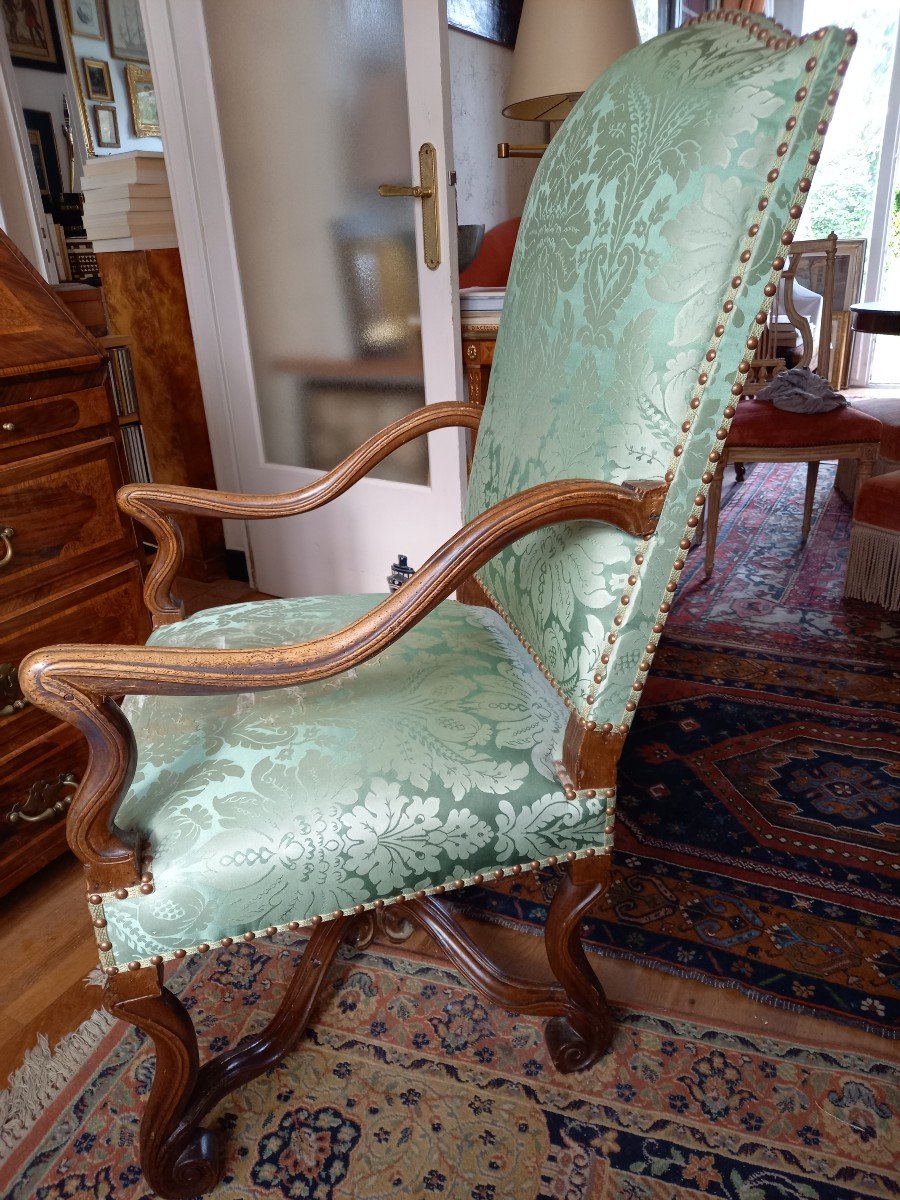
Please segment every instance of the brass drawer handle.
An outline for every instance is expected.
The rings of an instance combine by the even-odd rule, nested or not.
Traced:
[[[9,433],[13,433],[16,431],[16,427],[14,423],[9,421],[3,423],[1,428],[4,432]]]
[[[4,567],[12,560],[14,551],[11,540],[15,533],[14,527],[8,526],[0,526],[0,539],[3,543],[4,549],[2,557],[0,557],[0,568]]]
[[[36,781],[30,788],[28,798],[21,806],[16,806],[4,817],[7,823],[14,826],[21,822],[38,823],[62,816],[68,808],[72,799],[72,794],[78,787],[78,778],[70,773],[62,773],[53,781]]]
[[[0,717],[13,715],[26,707],[28,702],[21,694],[18,683],[17,669],[13,663],[1,663],[0,669]]]

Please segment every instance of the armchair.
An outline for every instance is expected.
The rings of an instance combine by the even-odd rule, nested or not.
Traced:
[[[201,1122],[220,1098],[276,1061],[302,1034],[339,944],[414,924],[426,929],[479,994],[508,1008],[547,1015],[547,1050],[561,1072],[589,1068],[608,1046],[612,1026],[602,989],[580,945],[580,919],[606,885],[614,830],[616,769],[763,325],[855,37],[834,28],[797,40],[767,20],[732,11],[713,13],[627,54],[583,95],[541,162],[518,236],[487,406],[433,405],[395,423],[310,488],[270,499],[143,485],[123,489],[121,505],[156,533],[160,548],[144,593],[157,626],[147,647],[55,647],[32,654],[21,670],[27,697],[82,730],[91,758],[67,817],[70,844],[83,863],[110,1011],[148,1031],[158,1063],[142,1121],[141,1161],[148,1184],[163,1197],[189,1197],[213,1188],[224,1169],[221,1137]],[[213,610],[183,621],[171,588],[181,550],[174,515],[209,513],[251,520],[304,512],[330,500],[408,438],[452,422],[479,429],[464,527],[392,596],[285,599]],[[277,1013],[262,1032],[201,1066],[190,1016],[163,984],[163,965],[231,943],[308,929],[305,953]],[[539,869],[545,863],[564,869],[546,924],[547,975],[535,979],[510,975],[458,924],[451,896],[468,885]]]

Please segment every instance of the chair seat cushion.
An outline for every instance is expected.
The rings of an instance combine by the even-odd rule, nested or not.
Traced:
[[[299,687],[205,697],[131,697],[124,705],[138,744],[138,768],[115,822],[149,839],[154,891],[146,896],[134,888],[125,899],[103,898],[105,966],[162,955],[338,912],[560,854],[605,847],[605,798],[592,792],[567,799],[554,770],[569,712],[501,618],[491,610],[447,601],[379,657],[339,677]],[[283,599],[214,609],[156,631],[150,641],[157,646],[244,648],[290,644],[332,632],[372,609],[380,596]]]
[[[851,406],[818,414],[799,414],[778,409],[769,401],[751,397],[743,397],[738,405],[728,438],[729,453],[733,459],[735,450],[741,447],[770,447],[785,448],[856,443],[878,443],[881,436],[881,422]]]
[[[854,512],[854,523],[861,523],[888,530],[900,531],[900,470],[872,477],[864,481],[858,495]]]
[[[900,463],[900,397],[890,396],[869,396],[852,401],[854,411],[864,413],[879,420],[882,425],[879,450],[879,456],[884,459]]]

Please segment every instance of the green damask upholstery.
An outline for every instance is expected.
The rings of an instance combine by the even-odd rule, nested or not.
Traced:
[[[563,854],[609,850],[614,794],[565,791],[553,768],[571,709],[606,731],[628,727],[732,412],[813,167],[849,49],[838,29],[793,46],[762,18],[700,23],[647,43],[621,60],[586,92],[555,138],[538,171],[521,226],[471,479],[468,517],[539,481],[573,478],[666,480],[670,485],[656,535],[644,541],[593,523],[552,527],[525,537],[482,569],[478,576],[499,613],[447,602],[375,661],[328,682],[275,692],[195,698],[150,697],[125,703],[138,743],[139,768],[116,822],[149,836],[154,885],[93,907],[104,966],[149,959],[391,898]],[[373,597],[330,597],[214,610],[153,634],[154,645],[246,647],[293,643],[336,629],[373,606]],[[561,687],[563,701],[531,660],[515,630]]]
[[[673,568],[700,512],[694,497],[707,491],[708,456],[720,449],[725,409],[750,357],[745,340],[761,331],[755,316],[771,305],[764,293],[785,230],[796,226],[788,211],[805,197],[799,186],[822,139],[816,125],[830,115],[827,94],[841,82],[835,71],[847,52],[844,32],[834,28],[801,44],[770,50],[744,26],[719,20],[701,23],[653,40],[620,59],[587,90],[550,144],[531,187],[516,246],[471,477],[467,515],[469,519],[502,497],[543,481],[577,477],[611,481],[673,478],[657,533],[648,543],[599,525],[556,526],[535,532],[492,560],[478,576],[584,718],[627,727],[646,672],[646,646],[679,571]],[[780,38],[777,27],[755,16],[753,25]]]
[[[546,859],[560,850],[604,849],[612,796],[566,798],[555,770],[567,717],[565,706],[496,613],[448,600],[381,656],[338,678],[290,689],[190,698],[135,697],[124,703],[140,749],[139,768],[116,823],[149,835],[155,891],[106,904],[107,964],[126,962],[310,918],[492,871]],[[211,610],[153,633],[153,645],[231,648],[262,647],[301,641],[334,631],[372,609],[379,596],[340,596],[260,602]]]

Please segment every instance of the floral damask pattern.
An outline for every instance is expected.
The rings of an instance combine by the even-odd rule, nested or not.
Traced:
[[[154,892],[106,904],[107,932],[117,961],[131,960],[342,909],[557,853],[605,845],[603,798],[566,799],[553,770],[569,712],[495,612],[448,601],[391,648],[361,667],[336,679],[294,688],[206,697],[129,699],[125,706],[139,747],[138,771],[116,818],[121,828],[141,830],[151,845]],[[298,642],[335,630],[371,610],[378,596],[289,599],[210,610],[153,634],[153,645],[235,648]]]
[[[471,518],[501,498],[549,479],[590,478],[617,482],[673,476],[657,533],[646,545],[613,529],[585,524],[535,532],[502,553],[479,572],[484,585],[575,704],[587,712],[587,694],[597,696],[590,715],[600,723],[631,720],[625,708],[692,509],[717,436],[756,313],[769,307],[763,291],[798,194],[797,183],[812,170],[808,161],[839,60],[848,53],[841,30],[829,30],[817,41],[811,69],[809,44],[766,48],[745,28],[721,20],[674,31],[627,54],[587,90],[549,146],[533,183],[519,233],[471,479],[468,512]],[[611,660],[599,683],[595,679],[604,647]]]

